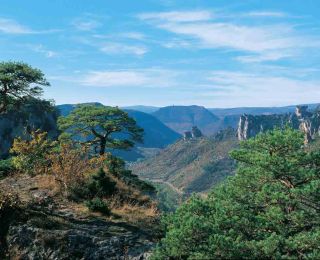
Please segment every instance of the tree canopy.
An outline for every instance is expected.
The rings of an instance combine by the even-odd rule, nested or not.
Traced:
[[[247,258],[252,259],[279,258],[303,258],[320,259],[320,253],[319,241],[320,233],[320,151],[309,151],[304,145],[304,138],[302,133],[289,129],[281,130],[277,129],[241,143],[240,149],[231,152],[232,157],[239,162],[237,173],[220,186],[212,191],[206,199],[199,198],[194,196],[174,213],[165,219],[166,229],[166,235],[154,256],[155,259],[164,259],[168,258],[177,259],[238,259]]]
[[[43,91],[42,86],[50,86],[49,82],[45,79],[44,74],[38,69],[33,68],[29,65],[25,63],[19,62],[1,62],[0,65],[0,113],[6,112],[10,106],[16,107],[20,104],[26,99],[31,98],[35,98],[40,97]]]
[[[74,139],[86,144],[93,146],[94,150],[101,155],[105,154],[106,149],[127,149],[134,146],[135,142],[141,142],[143,137],[143,129],[137,125],[134,119],[130,118],[126,112],[116,107],[111,107],[88,105],[84,105],[78,107],[65,117],[60,117],[58,120],[59,128]]]

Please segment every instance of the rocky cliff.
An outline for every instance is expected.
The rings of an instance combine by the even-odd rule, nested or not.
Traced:
[[[9,112],[0,115],[0,158],[4,158],[8,155],[10,147],[11,147],[14,139],[19,136],[24,136],[28,129],[40,129],[49,133],[49,136],[53,138],[57,137],[58,131],[56,121],[57,121],[58,113],[54,107],[48,101],[34,100],[30,100],[18,109],[19,111],[14,110],[10,110]]]
[[[308,142],[316,137],[320,132],[320,109],[318,108],[313,111],[308,111],[308,106],[297,106],[295,113],[280,114],[268,115],[259,115],[257,116],[244,114],[240,118],[238,126],[237,135],[239,140],[245,140],[258,134],[258,133],[267,131],[277,127],[281,128],[288,125],[295,129],[300,129],[305,135],[306,142]]]

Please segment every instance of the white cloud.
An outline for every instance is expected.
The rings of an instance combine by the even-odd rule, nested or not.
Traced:
[[[276,61],[295,56],[295,53],[283,50],[281,51],[274,51],[266,52],[260,55],[252,55],[240,56],[235,59],[243,63],[258,63],[268,61]]]
[[[35,32],[31,30],[31,29],[24,26],[15,21],[10,19],[0,18],[0,32],[6,33],[9,34],[31,34]]]
[[[0,32],[8,34],[37,34],[52,33],[62,31],[60,30],[53,29],[47,30],[33,30],[23,25],[12,19],[0,18]]]
[[[263,11],[256,11],[254,12],[250,12],[246,14],[245,15],[245,16],[258,17],[264,17],[277,18],[281,18],[289,16],[286,13],[282,12]]]
[[[86,74],[80,81],[81,84],[86,86],[105,87],[165,87],[172,86],[176,84],[175,80],[176,74],[175,72],[161,69],[135,69],[131,70],[120,70],[116,71],[112,70],[102,71],[93,71]]]
[[[92,72],[84,78],[82,82],[84,85],[95,86],[103,87],[118,86],[131,86],[129,85],[135,86],[144,85],[147,81],[147,77],[142,73],[131,71],[106,71],[102,72]]]
[[[147,37],[142,33],[138,32],[124,32],[126,33],[122,33],[118,36],[125,38],[137,40],[143,40]]]
[[[213,16],[210,12],[203,11],[199,12],[188,12],[183,12],[145,13],[138,16],[139,18],[147,21],[158,28],[174,34],[181,38],[164,46],[171,48],[175,47],[179,48],[182,45],[173,43],[183,43],[184,47],[188,46],[187,41],[189,41],[189,48],[228,49],[246,52],[243,56],[237,59],[242,62],[252,62],[275,61],[286,58],[293,57],[293,54],[299,54],[298,49],[316,48],[320,47],[320,38],[297,30],[295,26],[287,23],[273,23],[261,25],[255,24],[253,20],[251,24],[241,22],[242,19],[248,16],[254,19],[254,17],[268,17],[273,18],[286,16],[286,13],[276,12],[251,12],[246,15],[236,14],[218,16],[220,15]],[[236,23],[233,21],[235,17],[241,20]],[[223,20],[218,19],[223,18]]]
[[[191,23],[187,24],[173,23],[165,23],[158,26],[161,28],[177,34],[194,37],[200,41],[201,47],[210,48],[230,48],[240,50],[255,52],[259,52],[267,50],[287,48],[294,45],[293,39],[288,33],[291,28],[284,26],[271,26],[259,27],[239,25],[228,23]]]
[[[77,30],[84,31],[91,31],[101,26],[101,23],[95,20],[86,18],[78,18],[80,19],[75,19],[72,23],[72,24]]]
[[[215,71],[208,77],[208,81],[211,82],[213,89],[217,88],[221,91],[213,91],[211,95],[208,93],[205,95],[212,98],[217,97],[216,101],[220,103],[219,99],[223,100],[226,106],[257,106],[288,105],[298,103],[296,102],[303,103],[318,102],[320,91],[319,87],[320,81],[306,80],[292,78],[281,76],[270,76],[266,75],[242,72],[219,71]]]
[[[106,43],[102,45],[103,46],[99,49],[103,52],[109,54],[132,54],[138,56],[142,56],[148,52],[148,50],[146,47],[142,46],[136,46],[119,43]]]
[[[29,46],[32,51],[43,54],[48,58],[52,58],[57,56],[58,54],[57,52],[50,50],[49,50],[46,48],[41,44],[37,45],[31,45]]]
[[[171,12],[165,12],[145,13],[138,15],[138,19],[139,18],[143,20],[160,20],[174,22],[193,22],[210,20],[212,17],[212,13],[208,11],[175,11]]]

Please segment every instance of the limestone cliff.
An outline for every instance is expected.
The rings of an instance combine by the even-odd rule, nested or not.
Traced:
[[[258,133],[267,131],[277,127],[281,128],[288,125],[295,129],[299,129],[305,134],[306,142],[308,142],[316,137],[320,130],[320,112],[319,108],[311,112],[309,111],[307,106],[297,106],[295,113],[280,114],[268,115],[260,115],[256,116],[244,114],[240,118],[238,126],[237,135],[239,140],[245,140],[249,138],[257,135]]]
[[[3,158],[7,156],[10,148],[14,139],[19,136],[24,136],[26,132],[27,128],[32,129],[40,129],[49,133],[49,136],[55,138],[58,134],[56,122],[58,115],[57,111],[50,103],[46,101],[34,100],[30,100],[18,109],[20,110],[10,110],[9,112],[0,115],[0,158]]]

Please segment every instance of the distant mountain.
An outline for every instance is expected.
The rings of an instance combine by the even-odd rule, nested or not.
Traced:
[[[205,192],[228,176],[233,174],[235,167],[235,163],[229,156],[229,152],[238,145],[235,130],[228,129],[218,134],[214,137],[204,137],[187,140],[180,139],[175,143],[169,146],[153,157],[136,163],[131,166],[133,173],[138,175],[143,179],[156,183],[161,183],[166,185],[177,192],[187,195],[193,192]]]
[[[205,108],[201,106],[197,106],[193,105],[194,106],[170,106],[161,108],[157,111],[151,114],[153,115],[166,125],[175,131],[182,134],[184,132],[191,129],[193,126],[197,126],[205,135],[210,135],[217,131],[218,127],[219,118],[213,114]]]
[[[291,113],[295,111],[296,105],[291,105],[293,106],[275,107],[247,107],[227,108],[208,108],[208,110],[214,114],[219,117],[231,116],[235,116],[235,115],[239,116],[243,114],[257,115],[261,115],[278,114]],[[311,110],[316,108],[319,104],[306,104]]]
[[[102,106],[104,105],[98,102],[91,102],[93,103],[89,103],[73,104],[64,104],[55,106],[59,109],[61,115],[63,116],[67,116],[69,114],[79,105],[89,105]]]
[[[144,129],[144,142],[140,144],[137,144],[135,148],[130,151],[114,151],[113,153],[128,161],[134,161],[141,158],[153,156],[155,154],[161,149],[173,143],[179,139],[182,136],[169,128],[156,118],[149,114],[138,111],[130,110],[125,110],[129,115],[129,116],[135,119],[138,125]]]
[[[160,107],[148,106],[141,105],[137,105],[135,106],[131,106],[121,107],[124,109],[133,110],[142,112],[146,113],[150,113],[149,114],[154,112],[160,109],[158,108]]]
[[[153,116],[149,114],[138,111],[130,110],[125,110],[130,116],[136,120],[137,124],[145,130],[144,141],[142,147],[151,148],[164,148],[168,145],[173,143],[182,136],[181,135],[169,128],[159,120]]]
[[[130,116],[136,120],[137,124],[145,130],[144,142],[136,145],[138,146],[129,151],[113,151],[114,154],[119,156],[126,160],[131,161],[135,161],[135,160],[153,155],[159,151],[157,150],[164,148],[168,145],[173,143],[182,136],[169,128],[152,115],[138,111],[130,110],[125,110]],[[60,111],[61,115],[66,116],[78,105],[66,104],[64,105],[58,105],[57,107]],[[103,105],[100,103],[90,103],[99,106]]]

